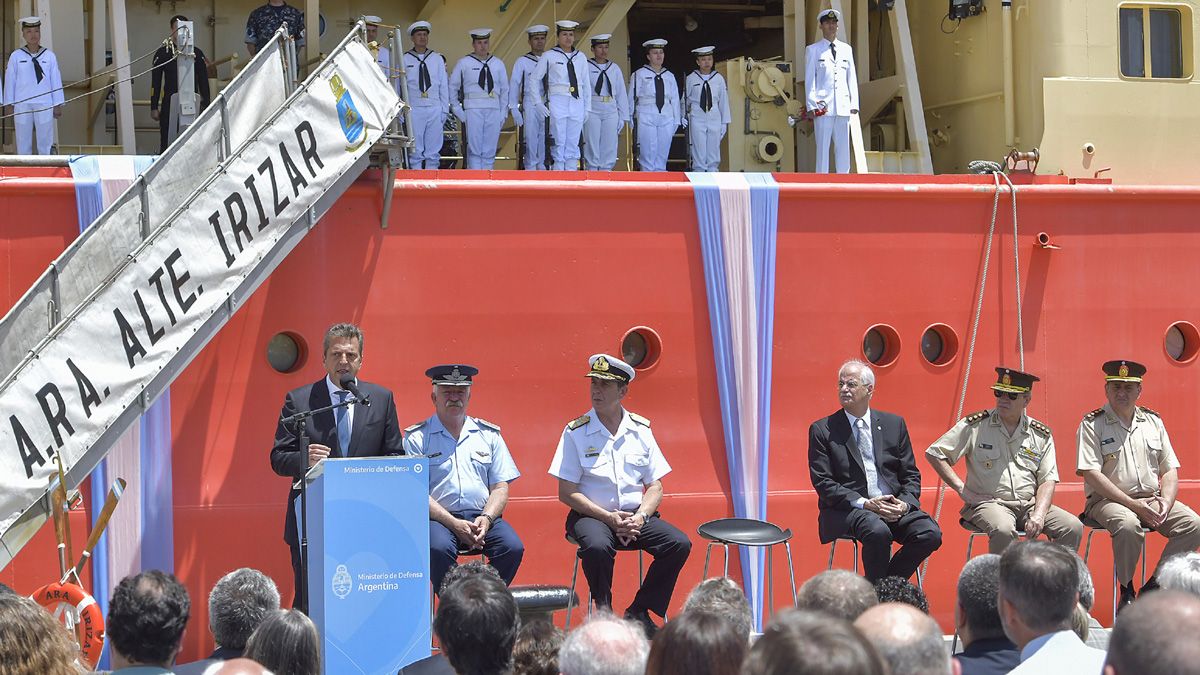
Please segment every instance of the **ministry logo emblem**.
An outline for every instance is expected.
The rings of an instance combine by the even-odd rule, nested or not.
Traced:
[[[353,588],[353,580],[345,565],[338,565],[332,578],[332,588],[333,592],[339,599],[343,599],[347,597]]]

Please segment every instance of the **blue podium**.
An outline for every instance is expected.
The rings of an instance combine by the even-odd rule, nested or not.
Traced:
[[[427,459],[412,457],[325,459],[308,472],[307,500],[309,613],[322,637],[322,662],[325,673],[397,673],[400,668],[431,655]]]

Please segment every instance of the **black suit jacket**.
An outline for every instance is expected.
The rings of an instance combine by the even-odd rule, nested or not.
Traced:
[[[822,544],[832,541],[846,532],[845,515],[855,508],[853,502],[859,498],[867,498],[868,494],[861,454],[845,411],[840,410],[811,424],[809,434],[809,466],[812,483],[819,497],[819,533]],[[901,416],[871,409],[870,418],[877,473],[881,482],[898,498],[909,504],[913,510],[920,509],[920,478],[906,425]]]
[[[306,428],[309,442],[331,447],[331,457],[360,457],[404,454],[397,413],[392,392],[380,386],[359,380],[358,385],[360,392],[370,398],[370,407],[355,406],[349,453],[338,446],[335,414],[330,410],[307,419]],[[283,419],[299,412],[328,407],[331,403],[326,378],[298,388],[286,395],[270,456],[272,469],[279,475],[295,479],[307,466],[307,449],[302,453],[297,451],[296,438],[291,429],[282,423]],[[295,502],[299,495],[299,489],[290,489],[285,517],[284,540],[291,546],[298,546],[295,510]]]

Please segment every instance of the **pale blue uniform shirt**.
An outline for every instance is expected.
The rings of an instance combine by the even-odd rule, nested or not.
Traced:
[[[650,429],[649,422],[640,416],[633,418],[628,411],[624,411],[616,434],[611,434],[592,408],[588,414],[571,423],[564,429],[548,472],[555,477],[579,485],[580,492],[599,507],[608,511],[617,510],[633,512],[640,506],[644,488],[672,471]]]
[[[420,424],[408,429],[404,441],[405,454],[426,457],[429,461],[429,495],[451,514],[483,509],[490,493],[490,486],[515,480],[520,474],[500,433],[498,427],[468,416],[457,441],[447,430],[436,414]]]

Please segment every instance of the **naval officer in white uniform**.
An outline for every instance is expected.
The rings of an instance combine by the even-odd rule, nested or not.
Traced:
[[[381,41],[378,34],[378,30],[383,20],[377,15],[364,15],[360,17],[364,21],[367,43],[375,42],[377,46],[376,62],[381,71],[399,94],[400,91],[397,80],[391,74],[389,41],[385,39]]]
[[[590,39],[593,56],[589,61],[589,78],[592,83],[591,96],[591,110],[584,125],[584,143],[583,156],[585,168],[590,171],[611,171],[617,159],[619,133],[622,125],[629,117],[625,82],[619,65],[607,59],[612,34],[599,34]]]
[[[807,109],[815,114],[814,131],[816,146],[816,173],[829,173],[829,147],[832,141],[835,154],[835,169],[837,173],[848,173],[850,168],[849,128],[850,116],[858,114],[859,98],[857,78],[852,50],[848,44],[836,39],[840,15],[836,10],[829,9],[819,13],[819,23],[823,38],[806,48],[805,88]]]
[[[466,125],[466,169],[493,169],[495,161],[500,130],[507,113],[508,90],[509,84],[505,65],[499,58],[489,54],[491,28],[471,29],[472,52],[459,59],[450,78],[450,108],[457,118]]]
[[[688,75],[685,82],[685,103],[688,123],[687,127],[691,170],[698,172],[714,172],[719,169],[721,144],[731,120],[726,82],[724,77],[714,70],[714,45],[693,49],[698,68]]]
[[[549,102],[548,111],[551,127],[552,170],[579,170],[581,136],[584,123],[591,110],[591,86],[586,57],[574,47],[574,32],[579,23],[571,20],[556,21],[557,46],[543,55],[534,72],[534,84],[540,102],[543,93]]]
[[[546,117],[542,112],[545,107],[535,93],[533,73],[544,52],[549,29],[546,25],[537,24],[526,28],[529,51],[517,59],[513,66],[508,104],[515,124],[520,128],[523,160],[522,165],[525,170],[543,170],[547,168],[546,145]]]
[[[449,85],[447,75],[447,64],[444,56],[428,47],[431,25],[428,21],[417,21],[410,25],[407,30],[413,42],[414,47],[404,53],[403,58],[409,98],[414,146],[409,155],[409,169],[438,169],[444,138],[445,121],[449,110]]]
[[[21,34],[27,44],[11,53],[4,78],[4,102],[15,114],[14,123],[17,153],[23,155],[34,154],[33,138],[36,130],[37,154],[50,155],[54,139],[54,120],[61,116],[64,99],[61,76],[54,53],[40,46],[40,17],[30,16],[20,20]]]
[[[665,171],[672,138],[679,125],[687,123],[682,120],[678,86],[674,75],[663,67],[666,39],[651,39],[643,43],[648,63],[633,72],[630,79],[631,115],[635,127],[638,163],[641,171]]]

